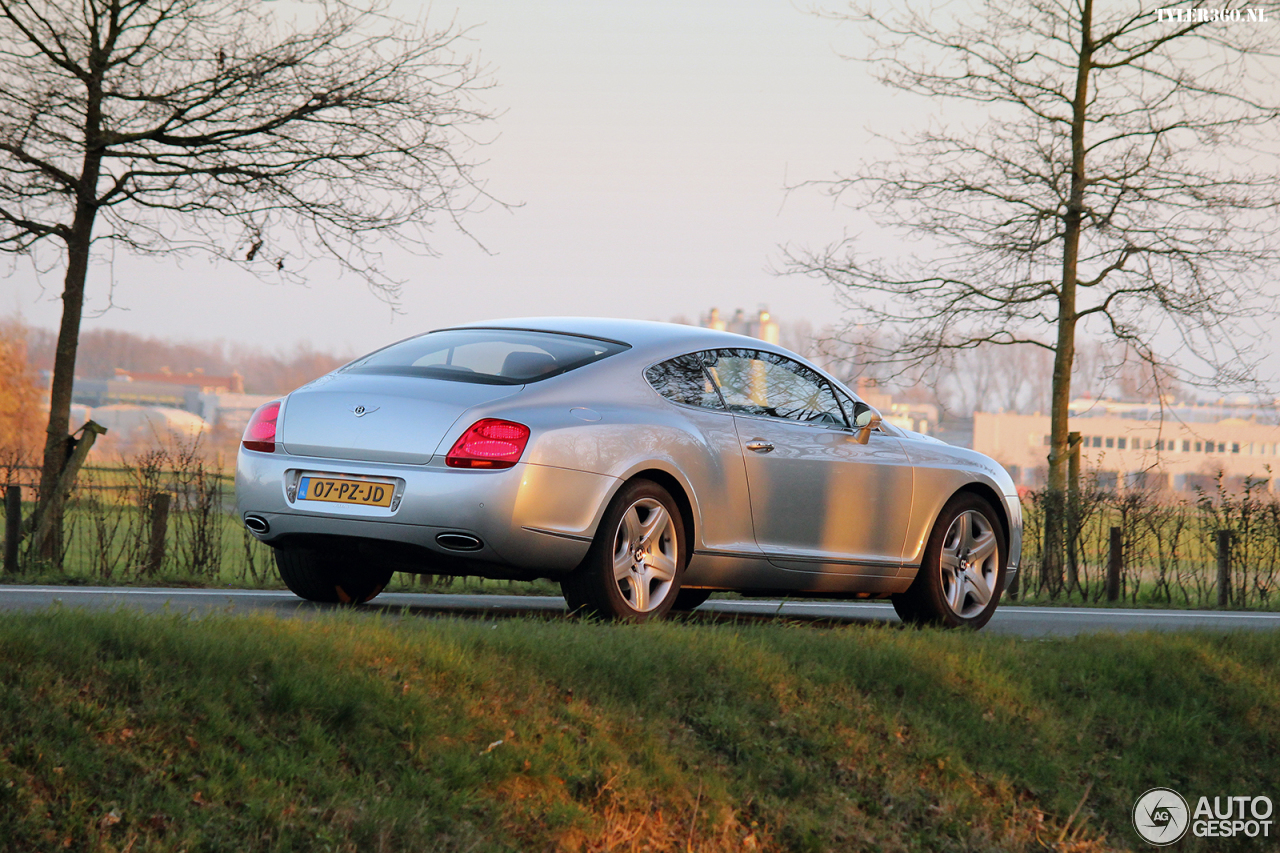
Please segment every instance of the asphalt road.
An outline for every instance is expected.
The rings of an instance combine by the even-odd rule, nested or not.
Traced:
[[[217,612],[271,612],[283,616],[306,616],[335,608],[302,601],[289,593],[275,591],[108,587],[0,586],[0,611],[35,611],[57,606],[103,610],[124,607],[152,613],[187,613],[195,616]],[[1280,630],[1280,613],[1271,613],[1001,606],[986,628],[986,632],[1033,638],[1107,631],[1168,630]],[[900,624],[889,603],[880,602],[794,601],[762,600],[712,600],[696,610],[697,618],[709,621],[787,621],[822,625],[845,624]],[[469,595],[386,593],[360,609],[365,612],[424,617],[441,614],[458,614],[489,619],[534,614],[555,618],[566,614],[564,600],[549,596]]]

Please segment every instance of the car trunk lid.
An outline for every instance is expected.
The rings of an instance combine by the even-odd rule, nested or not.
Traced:
[[[417,377],[330,374],[290,394],[284,408],[279,440],[288,454],[363,461],[427,464],[454,423],[471,407],[518,393],[524,385],[490,385]]]

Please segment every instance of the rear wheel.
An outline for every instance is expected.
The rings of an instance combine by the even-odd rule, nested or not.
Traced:
[[[951,627],[980,628],[989,621],[997,605],[1003,587],[1007,548],[1004,532],[998,516],[986,501],[972,493],[963,493],[952,498],[943,508],[927,542],[921,567],[909,590],[892,598],[895,609],[904,622],[911,624],[929,624]]]
[[[293,548],[275,548],[274,555],[279,573],[286,586],[297,596],[312,601],[330,603],[359,604],[370,600],[380,593],[392,576],[392,570],[352,566],[349,560],[307,549]]]
[[[657,484],[646,480],[635,480],[623,486],[604,513],[592,545],[579,568],[560,584],[571,611],[611,620],[642,621],[661,617],[671,610],[679,592],[680,577],[686,560],[685,533],[676,504],[667,491]]]

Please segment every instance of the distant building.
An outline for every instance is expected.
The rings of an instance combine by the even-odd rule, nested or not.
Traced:
[[[175,374],[164,371],[156,373],[133,372],[117,368],[114,377],[107,379],[75,379],[72,401],[94,407],[113,404],[157,405],[190,410],[190,403],[201,393],[227,392],[244,393],[243,377],[234,372],[229,376],[206,375],[199,371],[185,374]]]
[[[239,433],[243,432],[253,412],[262,405],[282,395],[262,395],[226,392],[202,392],[188,399],[188,410],[197,414],[214,426],[224,430]]]
[[[923,403],[895,402],[891,396],[880,389],[875,380],[868,377],[860,377],[857,382],[856,391],[860,399],[878,410],[885,421],[901,428],[925,434],[933,434],[936,430],[938,422],[938,408],[935,404]]]
[[[184,374],[176,374],[164,369],[159,372],[146,372],[132,371],[116,368],[114,372],[117,380],[123,380],[135,383],[151,383],[197,387],[204,391],[224,391],[234,393],[244,393],[243,377],[235,370],[228,376],[207,375],[200,369]]]
[[[257,407],[279,395],[249,395],[244,393],[243,377],[237,372],[225,376],[207,375],[200,371],[178,374],[165,371],[150,373],[130,371],[117,368],[113,377],[108,379],[76,379],[73,388],[73,402],[93,409],[95,421],[102,407],[130,406],[149,409],[178,410],[196,416],[202,423],[232,431],[242,430]]]
[[[1183,491],[1213,488],[1219,471],[1230,489],[1240,489],[1246,478],[1267,482],[1267,488],[1280,492],[1280,413],[1276,408],[1220,403],[1209,405],[1168,404],[1162,411],[1158,404],[1111,401],[1078,400],[1070,404],[1069,430],[1081,433],[1081,466],[1105,488],[1142,487]],[[1046,481],[1049,434],[1049,416],[978,412],[974,418],[974,448],[1001,462],[1020,485],[1041,486]]]
[[[727,320],[721,317],[719,309],[713,307],[709,313],[701,319],[699,325],[705,328],[721,330],[756,338],[772,344],[779,344],[780,332],[778,323],[772,319],[769,310],[761,308],[755,318],[749,318],[742,309],[737,309],[732,317]]]
[[[194,441],[208,430],[209,424],[197,415],[184,410],[161,406],[143,406],[127,404],[114,404],[92,408],[90,417],[96,422],[107,428],[110,440],[124,444],[137,443],[149,444],[155,441],[166,442],[175,439],[186,442]]]

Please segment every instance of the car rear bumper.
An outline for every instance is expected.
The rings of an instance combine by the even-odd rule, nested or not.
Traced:
[[[575,569],[585,555],[604,507],[620,483],[616,478],[569,469],[523,463],[506,470],[452,469],[436,463],[421,466],[358,462],[241,450],[237,464],[236,491],[238,516],[260,518],[262,530],[249,530],[257,539],[275,547],[293,542],[322,543],[328,537],[424,548],[422,572],[457,573],[474,568],[476,574],[504,574],[494,569],[509,568],[512,574],[555,576]],[[396,497],[390,507],[361,506],[297,499],[297,483],[304,473],[377,480],[394,489]]]

